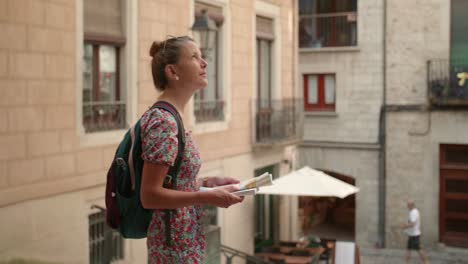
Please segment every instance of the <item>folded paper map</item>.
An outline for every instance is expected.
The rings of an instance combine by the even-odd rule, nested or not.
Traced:
[[[260,187],[264,186],[268,186],[273,184],[272,179],[272,175],[267,172],[259,176],[243,181],[242,182],[238,184],[238,186],[240,190],[238,191],[233,192],[233,194],[235,194],[239,196],[242,196],[255,195]],[[200,187],[200,191],[207,191],[212,189],[213,188],[204,187]]]
[[[266,173],[248,180],[239,183],[239,186],[240,190],[251,189],[256,189],[263,186],[268,186],[273,184],[272,181],[272,176],[270,173],[266,172]]]

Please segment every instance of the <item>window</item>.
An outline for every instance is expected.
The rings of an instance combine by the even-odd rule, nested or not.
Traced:
[[[100,1],[84,0],[84,34],[83,57],[83,70],[82,121],[86,133],[97,132],[121,129],[126,127],[126,93],[121,84],[121,56],[122,50],[125,46],[126,40],[122,26],[124,24],[122,12],[123,6],[121,0],[106,0]]]
[[[335,111],[335,74],[312,74],[310,75],[304,75],[304,109],[307,111]]]
[[[300,48],[340,47],[341,46],[353,46],[357,45],[357,0],[299,0],[299,44]]]
[[[257,59],[256,63],[257,69],[257,85],[258,93],[257,97],[258,101],[258,106],[259,110],[264,109],[270,108],[271,104],[272,90],[272,78],[271,74],[272,54],[272,44],[274,39],[273,24],[273,20],[265,17],[257,16],[256,19],[256,39]]]
[[[466,21],[466,14],[468,11],[468,1],[462,0],[451,0],[451,17],[450,36],[451,38],[450,53],[452,64],[463,64],[464,70],[468,71],[468,67],[466,66],[468,63],[468,36],[467,31],[468,29]]]
[[[90,214],[88,217],[89,223],[89,263],[91,264],[110,263],[117,260],[124,260],[124,240],[122,236],[116,231],[110,228],[106,223],[105,218],[106,220],[105,210],[103,209],[98,212]]]
[[[222,8],[204,3],[199,2],[195,2],[195,17],[201,15],[202,10],[206,10],[210,18],[214,20],[217,26],[217,29],[214,46],[210,53],[206,55],[204,51],[202,55],[208,64],[207,70],[208,87],[198,91],[194,94],[194,106],[196,122],[222,121],[224,118],[224,98],[222,86],[222,48],[223,40],[222,42],[223,24],[224,18],[222,12]]]
[[[256,16],[256,44],[257,56],[256,60],[257,76],[257,101],[256,124],[256,137],[257,141],[271,138],[272,132],[272,116],[273,114],[272,107],[272,47],[274,38],[273,23],[273,19],[260,16]]]

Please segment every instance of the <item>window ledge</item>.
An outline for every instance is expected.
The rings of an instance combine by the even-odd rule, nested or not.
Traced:
[[[358,46],[350,46],[348,47],[330,47],[310,48],[299,48],[299,52],[302,53],[312,53],[331,52],[359,52],[361,48]]]
[[[339,113],[327,111],[319,112],[321,111],[317,111],[315,112],[304,112],[304,116],[309,117],[337,117]]]
[[[193,128],[193,133],[196,134],[200,134],[223,131],[228,129],[228,125],[226,120],[222,120],[224,121],[216,121],[199,123],[195,123],[194,127]]]
[[[98,132],[85,134],[81,134],[80,139],[80,146],[85,147],[91,146],[95,146],[110,145],[117,144],[123,139],[123,135],[127,132],[127,129],[121,129],[119,130],[115,130],[103,132]]]

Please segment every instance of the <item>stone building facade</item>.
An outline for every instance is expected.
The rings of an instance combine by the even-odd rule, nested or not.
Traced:
[[[279,118],[283,126],[295,121],[282,121],[281,110],[296,98],[297,54],[296,14],[297,6],[296,1],[198,0],[163,1],[158,0],[121,1],[55,0],[5,0],[0,3],[0,131],[0,222],[3,226],[0,241],[0,259],[22,258],[64,263],[90,263],[94,252],[91,225],[104,203],[105,176],[117,145],[126,130],[154,101],[158,95],[151,80],[149,49],[151,42],[164,40],[169,35],[192,35],[191,27],[198,9],[206,7],[213,11],[218,26],[216,62],[209,77],[214,80],[217,97],[211,97],[209,90],[197,100],[192,100],[184,115],[186,130],[191,130],[202,153],[203,165],[199,176],[225,175],[244,180],[252,177],[260,170],[274,170],[277,176],[291,169],[284,161],[290,161],[298,131],[283,131],[269,125],[260,125],[260,120]],[[255,200],[247,197],[242,204],[225,210],[215,210],[213,221],[219,226],[221,243],[248,253],[254,252],[255,214]],[[126,240],[121,247],[122,256],[115,256],[127,263],[146,263],[146,240]],[[259,99],[277,102],[279,109],[269,108],[270,112],[259,117],[262,108],[257,103]],[[257,62],[258,57],[270,63]],[[260,56],[259,51],[268,51]]]
[[[356,196],[355,219],[355,240],[362,248],[378,246],[393,248],[405,248],[406,237],[397,226],[407,221],[406,201],[414,200],[421,213],[422,225],[422,244],[427,248],[438,248],[442,245],[466,248],[467,220],[466,202],[468,175],[466,170],[468,162],[467,111],[467,87],[457,75],[466,71],[466,56],[468,49],[466,22],[460,17],[468,11],[466,1],[448,1],[434,0],[421,2],[415,1],[374,1],[358,0],[354,1],[332,1],[332,6],[320,6],[320,1],[299,1],[299,20],[308,22],[303,32],[299,22],[299,78],[305,81],[303,85],[305,110],[304,129],[304,141],[299,148],[300,166],[306,165],[330,171],[353,178],[360,191]],[[318,78],[333,78],[332,86],[325,82],[309,85]],[[322,91],[315,97],[307,97],[309,92]],[[330,27],[324,31],[321,25],[328,23]],[[331,21],[326,22],[324,17],[331,17]],[[301,38],[301,32],[307,36]]]

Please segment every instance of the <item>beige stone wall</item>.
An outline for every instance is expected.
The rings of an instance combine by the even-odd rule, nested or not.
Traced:
[[[439,215],[440,165],[439,148],[440,144],[468,144],[467,129],[468,114],[464,111],[416,111],[391,113],[388,115],[387,128],[387,217],[387,246],[395,248],[404,248],[405,238],[395,227],[400,223],[405,222],[407,217],[406,200],[410,199],[414,200],[421,213],[422,245],[426,248],[436,248],[439,242]],[[424,7],[420,8],[412,1],[388,1],[388,74],[387,89],[388,103],[401,105],[408,104],[425,104],[427,99],[427,61],[434,59],[448,59],[450,48],[450,1],[436,0],[425,1]]]
[[[0,223],[7,229],[0,239],[0,259],[15,257],[35,258],[66,263],[88,263],[88,215],[92,204],[103,204],[105,176],[121,134],[95,140],[84,139],[78,127],[77,112],[81,89],[77,83],[76,65],[77,55],[77,9],[79,1],[65,0],[5,0],[0,3],[0,66]],[[227,3],[231,18],[229,42],[231,58],[229,65],[225,65],[231,80],[227,88],[230,92],[231,114],[226,127],[213,132],[195,134],[206,167],[201,170],[209,174],[214,172],[243,179],[253,176],[253,171],[260,166],[256,160],[260,158],[262,166],[278,163],[284,158],[284,148],[270,149],[266,158],[253,155],[251,142],[252,124],[251,99],[255,89],[253,63],[255,36],[253,31],[254,15],[254,2],[246,0],[220,1]],[[158,95],[153,86],[149,65],[150,59],[148,51],[153,40],[163,40],[168,35],[188,35],[191,21],[191,0],[166,1],[160,0],[139,0],[137,6],[137,66],[136,86],[131,89],[138,96],[134,101],[136,110],[130,119],[135,119],[149,107]],[[243,205],[221,212],[221,222],[224,242],[249,252],[253,251],[253,200],[247,199]],[[282,40],[281,47],[281,67],[283,96],[292,96],[295,83],[294,63],[296,48],[293,23],[294,19],[293,5],[292,1],[267,1],[279,7]],[[144,263],[146,258],[144,239],[127,243],[127,260],[131,263]],[[185,112],[184,119],[191,129],[190,113]],[[242,233],[231,227],[246,226]]]
[[[414,1],[388,1],[387,36],[388,36],[387,49],[387,102],[390,104],[420,104],[426,102],[427,84],[427,67],[426,62],[430,59],[449,59],[449,54],[450,40],[449,36],[450,32],[450,1],[436,0],[430,0],[425,2],[422,8]]]
[[[304,142],[299,151],[299,166],[309,166],[314,168],[332,171],[354,178],[356,186],[361,190],[356,194],[355,241],[362,247],[373,247],[378,240],[378,153],[379,113],[383,97],[383,0],[380,1],[358,1],[357,8],[357,46],[341,48],[303,49],[299,50],[299,59],[298,86],[301,93],[304,91],[302,74],[312,74],[335,73],[336,87],[335,113],[305,112],[304,119]]]
[[[303,94],[303,74],[335,73],[336,87],[335,113],[330,115],[322,115],[318,113],[306,113],[304,119],[304,140],[319,141],[373,143],[377,142],[379,113],[382,102],[383,84],[383,40],[382,36],[383,28],[383,0],[378,1],[358,1],[357,22],[357,46],[353,47],[310,50],[301,50],[299,54],[299,74],[300,81],[298,85]]]
[[[95,175],[103,172],[105,166],[106,148],[80,148],[77,143],[76,132],[75,96],[76,92],[75,77],[75,6],[73,1],[2,1],[0,9],[4,12],[0,17],[0,25],[3,36],[0,42],[0,58],[2,58],[2,73],[0,77],[1,107],[0,162],[2,166],[2,188],[0,192],[0,206],[38,197],[64,192],[101,183]]]

